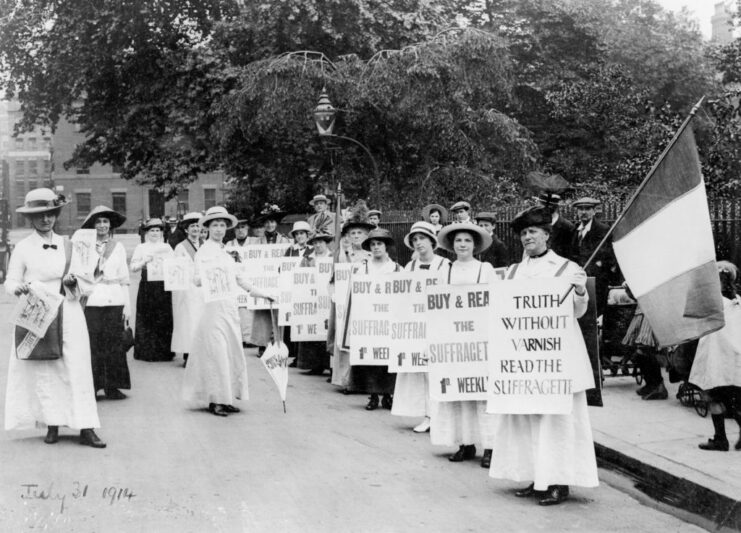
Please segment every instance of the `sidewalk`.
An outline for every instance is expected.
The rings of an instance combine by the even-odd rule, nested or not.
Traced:
[[[679,384],[665,383],[669,392],[669,400],[645,401],[634,393],[638,387],[633,377],[606,377],[603,390],[604,408],[591,407],[590,412],[598,458],[601,467],[618,471],[634,479],[636,488],[659,501],[704,517],[718,526],[741,531],[741,453],[732,449],[739,435],[738,425],[731,419],[726,419],[726,429],[731,447],[730,452],[715,452],[699,450],[698,445],[714,435],[710,416],[701,418],[692,407],[683,407],[675,397]]]

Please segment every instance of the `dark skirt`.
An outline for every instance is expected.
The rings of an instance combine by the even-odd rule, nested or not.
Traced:
[[[393,394],[396,381],[396,374],[388,372],[388,366],[373,366],[360,365],[351,367],[350,376],[350,384],[347,388],[354,391],[372,394]]]
[[[318,369],[328,369],[330,366],[330,357],[327,351],[327,342],[318,341],[316,342],[301,342],[295,343],[297,347],[297,365],[299,369],[311,370]]]
[[[122,345],[122,333],[124,329],[123,306],[107,306],[103,307],[86,307],[84,310],[90,341],[92,371],[95,390],[108,389],[131,389],[130,376],[125,352]]]
[[[170,350],[173,325],[171,293],[164,290],[164,282],[160,281],[148,282],[146,267],[142,271],[142,276],[137,293],[134,359],[148,361],[167,361],[172,360],[174,355]]]

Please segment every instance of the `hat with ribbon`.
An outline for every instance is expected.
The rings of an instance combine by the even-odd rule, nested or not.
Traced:
[[[164,225],[163,221],[159,218],[150,218],[144,223],[143,227],[145,231],[149,231],[150,229],[157,228],[164,230]]]
[[[329,200],[327,196],[323,194],[317,194],[319,195],[315,195],[309,203],[310,206],[314,206],[316,202],[324,202],[328,204],[329,204]]]
[[[295,232],[304,231],[307,235],[311,233],[311,226],[305,221],[295,221],[290,232],[290,236],[294,237]]]
[[[40,213],[57,210],[63,207],[69,203],[64,196],[60,195],[48,188],[39,188],[29,191],[26,195],[24,201],[24,205],[16,209],[16,213],[29,214]]]
[[[328,233],[322,232],[317,233],[312,233],[309,238],[307,244],[311,245],[313,243],[317,241],[323,241],[329,243],[334,240],[334,235]]]
[[[182,219],[179,223],[179,227],[185,231],[191,224],[198,224],[200,219],[204,215],[199,212],[190,212],[185,214]]]
[[[510,224],[514,232],[518,234],[524,229],[528,227],[539,227],[550,233],[552,230],[552,214],[548,208],[541,206],[531,207],[519,212],[513,219]]]
[[[438,243],[438,239],[435,233],[434,227],[430,223],[423,221],[419,221],[414,223],[409,232],[404,238],[404,243],[408,248],[413,250],[415,248],[411,242],[413,234],[420,234],[429,238],[433,244],[433,248],[437,247]]]
[[[237,222],[236,217],[228,213],[225,207],[221,206],[213,206],[206,211],[206,214],[199,219],[199,225],[202,227],[207,227],[213,220],[222,219],[227,222],[227,229],[230,229],[236,226]]]
[[[454,245],[455,234],[462,232],[466,232],[472,235],[474,239],[474,247],[473,254],[479,254],[491,246],[492,242],[492,238],[487,231],[477,225],[470,222],[461,222],[443,227],[438,234],[438,243],[439,247],[455,254]]]
[[[361,247],[365,250],[370,251],[371,240],[376,240],[384,242],[387,247],[394,244],[394,240],[391,234],[388,230],[381,228],[375,228],[369,232],[367,238],[362,242]]]

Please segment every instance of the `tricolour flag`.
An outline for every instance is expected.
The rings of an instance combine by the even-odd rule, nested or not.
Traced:
[[[613,236],[613,248],[625,278],[647,319],[660,345],[667,346],[698,338],[725,326],[719,278],[715,262],[715,250],[704,182],[691,125],[687,125],[667,152],[614,229]]]

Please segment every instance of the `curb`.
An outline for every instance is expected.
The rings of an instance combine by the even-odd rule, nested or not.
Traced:
[[[741,502],[710,489],[690,480],[675,475],[601,444],[595,442],[595,450],[599,467],[619,473],[630,479],[636,489],[660,503],[700,517],[706,521],[712,522],[715,530],[741,531]]]

